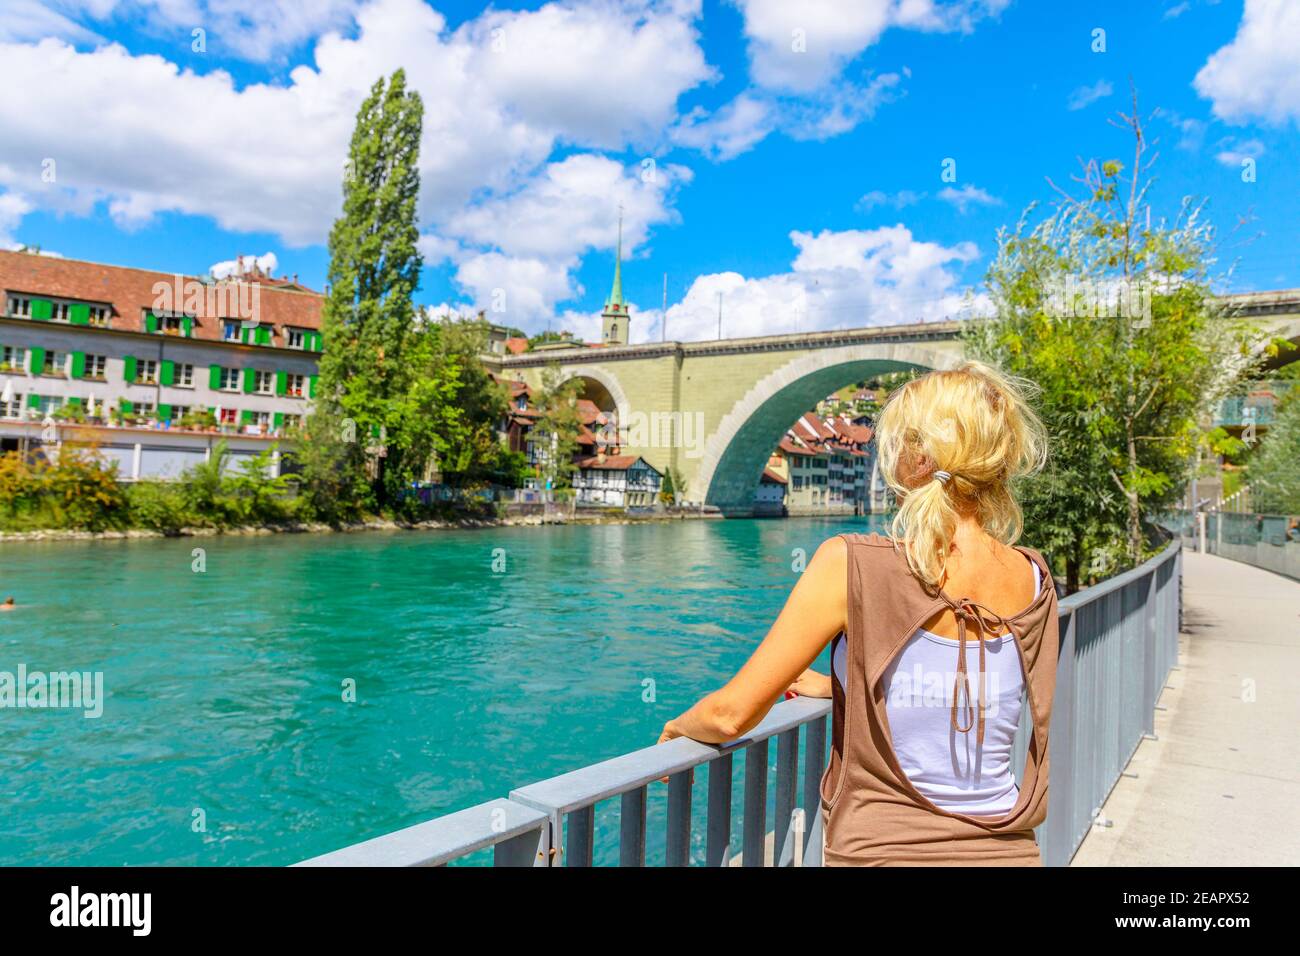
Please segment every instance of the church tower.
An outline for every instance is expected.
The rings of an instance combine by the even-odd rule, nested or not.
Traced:
[[[620,209],[615,271],[612,289],[602,313],[602,344],[607,345],[626,345],[629,340],[629,318],[627,306],[623,299],[621,283],[621,238],[622,216]]]

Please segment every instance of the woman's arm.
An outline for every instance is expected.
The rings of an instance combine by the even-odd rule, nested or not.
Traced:
[[[843,539],[837,536],[823,542],[796,584],[774,625],[743,667],[723,688],[704,697],[686,712],[666,724],[660,742],[683,736],[710,743],[721,743],[738,738],[757,725],[790,686],[804,674],[829,641],[844,629],[847,616],[847,548]]]

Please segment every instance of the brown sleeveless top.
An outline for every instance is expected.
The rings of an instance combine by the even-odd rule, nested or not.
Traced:
[[[889,538],[880,535],[843,534],[848,553],[848,619],[845,631],[834,639],[847,641],[846,687],[833,674],[832,755],[820,785],[825,836],[824,865],[1042,865],[1033,829],[1047,818],[1048,733],[1059,649],[1058,607],[1050,570],[1039,552],[1017,546],[1042,572],[1043,588],[1028,608],[1006,619],[965,598],[929,594],[909,570],[906,559]],[[1020,655],[1033,730],[1014,808],[1004,817],[975,817],[942,810],[921,794],[900,767],[890,742],[882,674],[917,629],[943,608],[951,609],[958,619],[957,689],[969,692],[972,681],[979,689],[977,719],[960,720],[955,693],[951,725],[959,732],[974,726],[978,741],[983,742],[983,640],[980,644],[980,674],[967,676],[965,644],[968,628],[974,641],[999,628],[1010,629]],[[975,694],[962,693],[967,706]]]

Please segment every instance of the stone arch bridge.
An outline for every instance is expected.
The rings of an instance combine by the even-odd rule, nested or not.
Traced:
[[[751,514],[755,488],[770,454],[786,430],[821,399],[844,386],[894,370],[950,368],[964,357],[958,321],[946,321],[711,341],[646,343],[612,347],[548,348],[487,360],[497,373],[539,388],[546,366],[557,363],[565,377],[583,379],[587,396],[603,409],[617,411],[625,453],[639,455],[662,472],[672,468],[684,478],[687,500],[715,505],[730,516]],[[1262,318],[1279,335],[1300,343],[1300,290],[1230,296],[1243,312]]]

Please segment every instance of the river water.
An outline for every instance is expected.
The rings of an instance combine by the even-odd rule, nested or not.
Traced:
[[[480,530],[0,544],[0,593],[16,597],[18,609],[0,616],[0,672],[80,671],[103,674],[102,716],[74,709],[0,708],[0,864],[287,864],[502,795],[513,788],[649,745],[665,722],[734,673],[763,636],[793,586],[799,557],[839,530],[874,531],[878,518],[812,518]],[[662,785],[652,786],[650,852],[661,846]],[[598,811],[597,862],[612,860],[616,838],[603,823]]]

